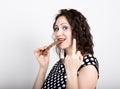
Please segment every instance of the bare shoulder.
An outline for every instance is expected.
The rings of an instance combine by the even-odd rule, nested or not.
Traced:
[[[92,78],[93,77],[98,79],[98,72],[94,66],[92,65],[88,65],[86,66],[85,66],[82,68],[81,69],[79,72],[79,75],[77,76],[81,77],[79,76],[88,77]]]
[[[95,89],[95,88],[97,84],[99,74],[98,63],[96,58],[91,55],[88,55],[84,57],[83,62],[83,63],[80,68],[78,72],[78,80],[80,89]]]
[[[83,61],[79,69],[78,68],[78,73],[85,71],[88,72],[92,73],[93,72],[97,72],[98,78],[99,76],[99,64],[97,58],[92,55],[88,54],[90,55],[87,55],[83,56]]]

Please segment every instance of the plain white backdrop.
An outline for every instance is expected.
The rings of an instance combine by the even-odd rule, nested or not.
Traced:
[[[52,34],[53,30],[52,27],[54,20],[55,15],[57,14],[59,9],[66,8],[73,8],[78,10],[82,12],[88,20],[88,22],[91,28],[91,33],[93,34],[94,48],[95,55],[97,58],[99,62],[100,70],[100,76],[98,82],[97,89],[120,89],[120,84],[119,86],[120,80],[120,56],[119,52],[120,48],[120,39],[119,41],[120,35],[119,36],[120,30],[120,7],[119,5],[120,1],[118,0],[42,0],[0,0],[0,89],[32,89],[33,84],[37,75],[39,67],[38,63],[33,53],[35,49],[42,46],[47,45],[53,41],[52,38]],[[59,60],[55,52],[54,48],[51,49],[50,63],[48,73],[55,62]]]

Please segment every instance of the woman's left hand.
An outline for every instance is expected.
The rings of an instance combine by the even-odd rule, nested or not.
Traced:
[[[72,75],[74,76],[75,74],[77,77],[77,72],[82,63],[83,59],[83,57],[80,51],[77,51],[76,46],[76,41],[77,40],[73,39],[72,49],[72,53],[68,55],[66,55],[65,60],[65,66],[67,75],[73,76]]]

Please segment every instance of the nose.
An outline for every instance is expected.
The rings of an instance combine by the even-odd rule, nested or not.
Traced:
[[[58,37],[62,35],[63,35],[63,31],[64,30],[60,29],[56,32],[55,33],[56,37]]]

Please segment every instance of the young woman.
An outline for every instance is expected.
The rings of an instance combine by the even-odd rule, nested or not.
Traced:
[[[40,67],[36,80],[34,84],[33,89],[95,89],[97,84],[99,74],[98,63],[97,59],[94,56],[92,36],[90,32],[90,28],[87,22],[85,17],[78,11],[74,9],[61,9],[59,14],[56,16],[55,21],[53,25],[55,40],[59,41],[63,41],[60,44],[56,45],[56,50],[60,58],[60,59],[53,67],[48,75],[46,79],[45,78],[46,73],[48,68],[48,66],[50,59],[50,52],[48,49],[46,55],[41,54],[41,51],[39,50],[44,50],[48,47],[46,46],[42,47],[35,50],[35,55],[40,65]],[[64,57],[65,58],[61,59],[61,54],[64,53]]]

